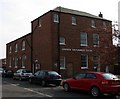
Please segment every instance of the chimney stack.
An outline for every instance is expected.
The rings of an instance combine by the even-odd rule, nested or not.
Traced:
[[[102,15],[100,11],[100,14],[98,16],[102,18],[103,18],[103,13]]]

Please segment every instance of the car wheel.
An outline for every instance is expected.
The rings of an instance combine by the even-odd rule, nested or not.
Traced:
[[[69,91],[70,89],[70,87],[68,83],[64,83],[63,86],[63,87],[65,91]]]
[[[100,95],[100,91],[98,87],[92,87],[91,90],[91,95],[95,97],[101,96]]]
[[[41,85],[44,87],[46,84],[47,83],[43,80],[42,79]]]

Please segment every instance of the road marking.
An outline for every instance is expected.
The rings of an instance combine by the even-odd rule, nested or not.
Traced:
[[[18,86],[20,84],[10,84],[13,86]]]
[[[52,97],[53,96],[49,95],[36,91],[32,90],[28,88],[24,88],[24,89],[38,94],[44,96],[48,97]]]
[[[38,94],[43,96],[50,97],[54,97],[50,95],[49,95],[36,91],[33,90],[28,88],[24,88],[24,89]],[[4,81],[4,83],[8,83],[13,86],[18,86],[20,84],[13,84],[6,81]]]

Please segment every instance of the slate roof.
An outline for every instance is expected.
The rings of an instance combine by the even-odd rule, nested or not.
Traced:
[[[110,20],[105,19],[101,17],[93,15],[89,13],[81,11],[75,10],[70,9],[62,7],[58,7],[52,10],[55,11],[67,13],[78,15],[83,16],[94,18],[99,19],[110,21]]]

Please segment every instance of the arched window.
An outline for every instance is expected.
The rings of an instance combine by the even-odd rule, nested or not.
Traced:
[[[23,40],[22,43],[22,50],[25,50],[25,40]]]
[[[15,68],[19,67],[18,66],[18,57],[16,55],[15,60]]]
[[[12,63],[12,58],[10,56],[9,61],[9,66],[11,69]]]
[[[26,55],[23,55],[22,58],[22,68],[26,68],[25,64],[26,62]]]
[[[16,42],[15,47],[15,52],[18,52],[18,44]]]
[[[9,46],[9,53],[12,53],[12,48],[13,47]]]

